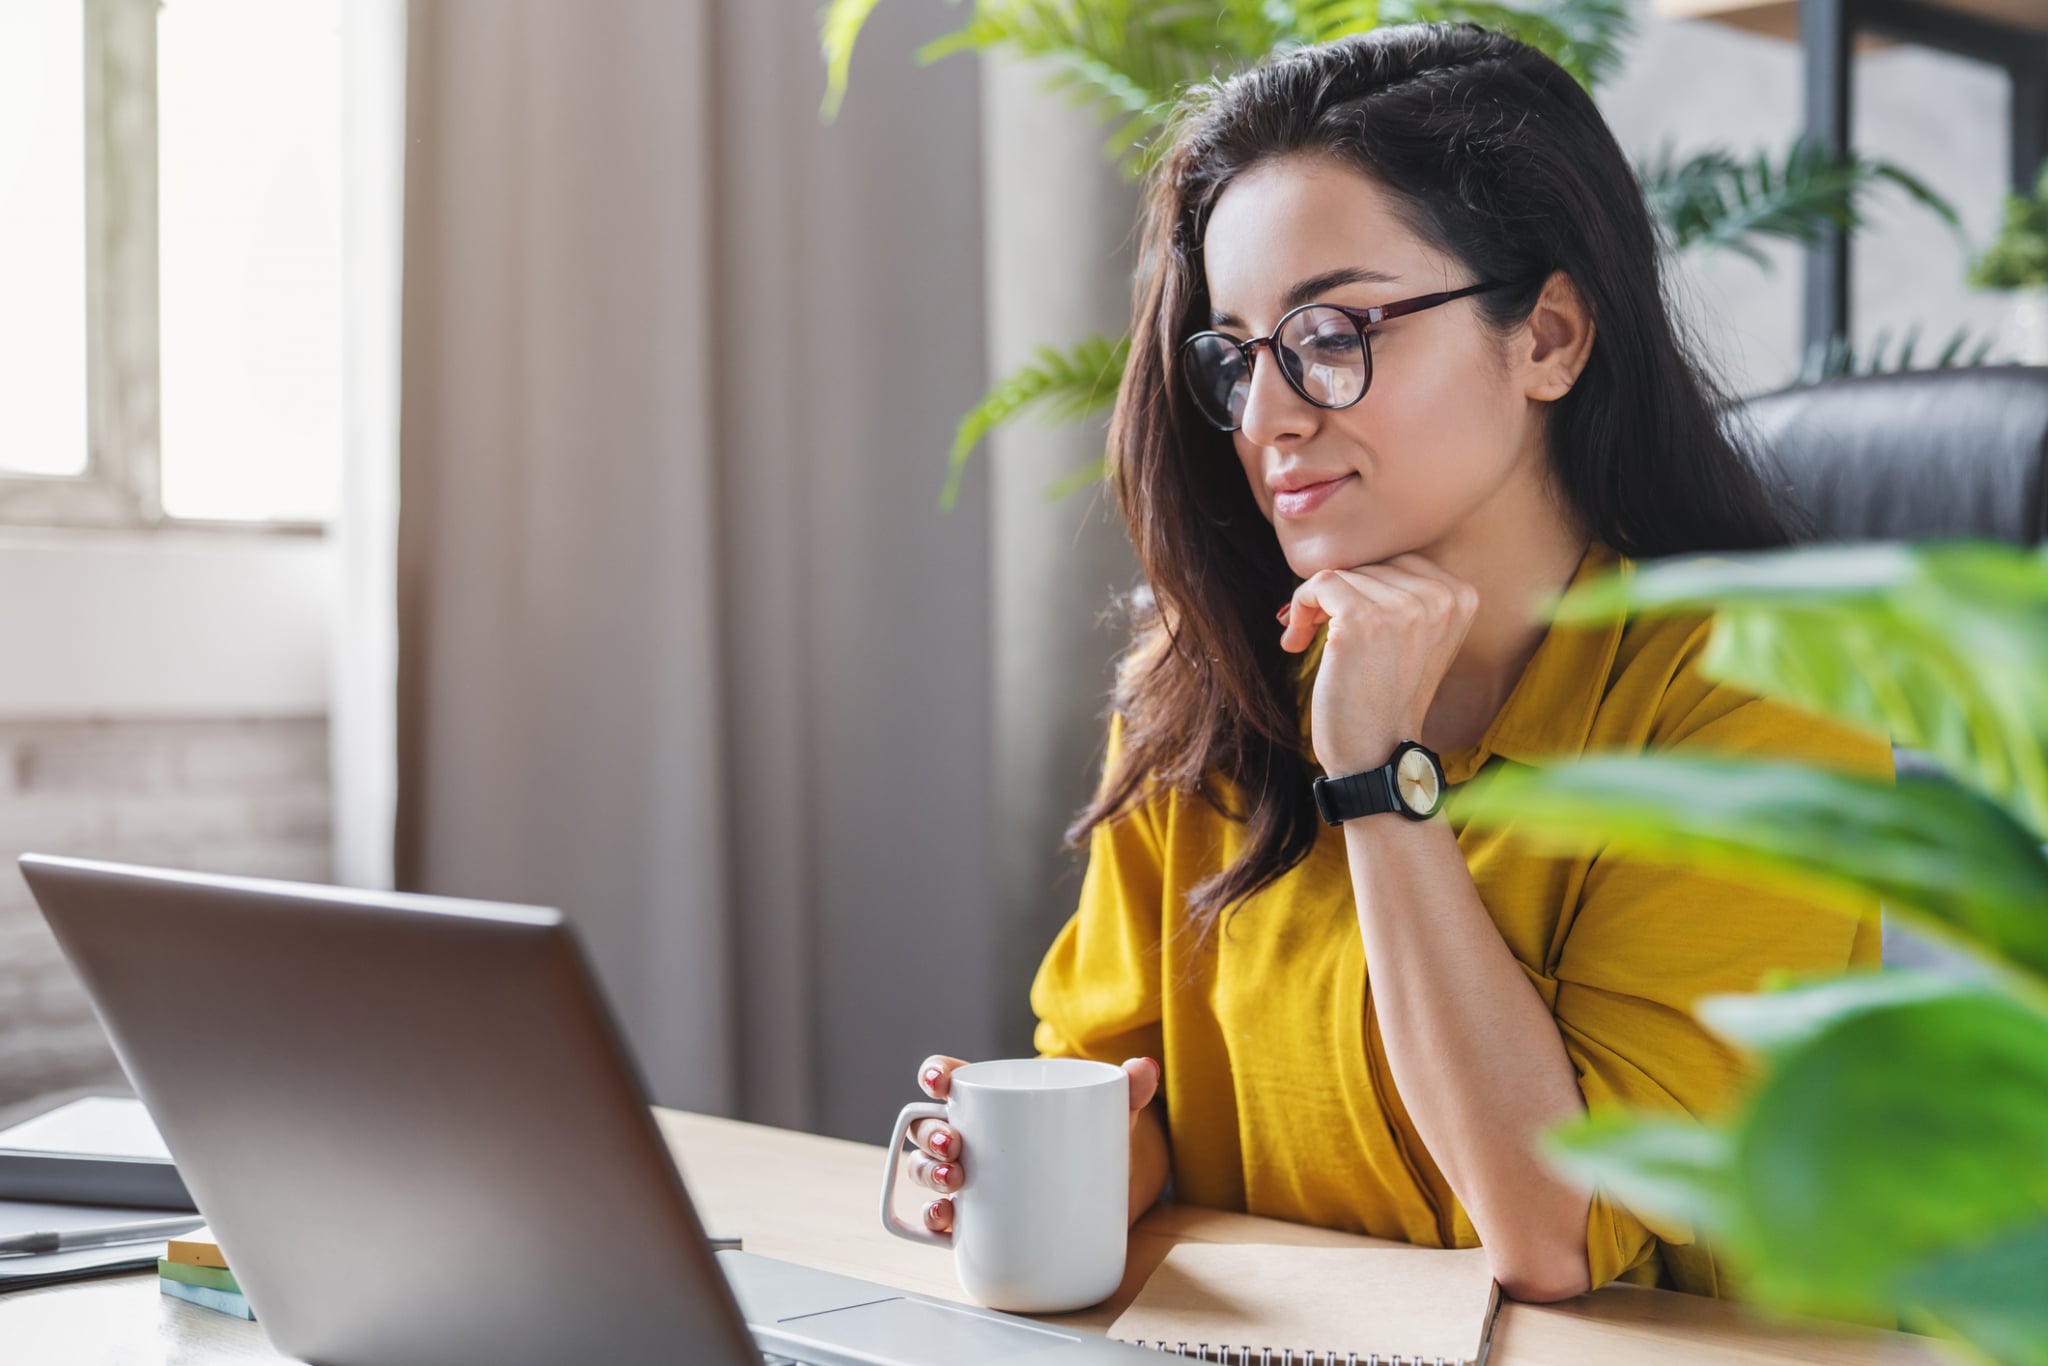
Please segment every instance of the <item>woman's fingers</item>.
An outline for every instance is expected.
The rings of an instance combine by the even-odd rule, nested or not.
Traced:
[[[1358,588],[1335,571],[1319,571],[1299,585],[1292,596],[1289,612],[1280,643],[1283,649],[1291,653],[1303,652],[1312,644],[1315,633],[1325,620],[1334,620],[1341,611],[1354,611],[1363,604]]]
[[[950,1194],[958,1191],[964,1183],[964,1176],[958,1163],[938,1160],[922,1152],[913,1152],[907,1156],[905,1170],[914,1183],[942,1194]]]
[[[959,1160],[964,1146],[957,1130],[935,1118],[915,1120],[909,1132],[911,1140],[919,1150],[940,1160]]]
[[[1436,610],[1450,616],[1469,616],[1478,603],[1477,590],[1421,556],[1410,553],[1381,564],[1369,565],[1345,572],[1350,577],[1371,579],[1410,596]]]
[[[958,1131],[937,1118],[925,1118],[913,1122],[908,1135],[918,1149],[940,1161],[957,1161],[962,1153]],[[924,1060],[918,1067],[919,1086],[933,1099],[945,1099],[949,1091],[951,1071],[967,1064],[963,1060],[946,1055],[932,1055]]]
[[[1135,1115],[1152,1101],[1158,1090],[1162,1076],[1160,1065],[1148,1056],[1127,1060],[1121,1065],[1130,1078],[1129,1089],[1130,1109],[1135,1123]]]
[[[932,1055],[923,1061],[918,1068],[919,1085],[929,1097],[942,1100],[947,1097],[951,1072],[966,1064],[964,1060],[944,1055]]]
[[[1306,650],[1320,627],[1346,609],[1377,606],[1380,610],[1456,619],[1469,618],[1478,601],[1475,589],[1412,552],[1381,564],[1318,572],[1298,586],[1291,600],[1276,614],[1283,625],[1282,648],[1292,653]]]
[[[1346,571],[1325,571],[1305,582],[1300,588],[1307,589],[1325,575],[1335,575],[1356,583],[1359,576],[1373,578],[1392,587],[1432,599],[1441,590],[1448,590],[1451,598],[1476,606],[1477,592],[1467,583],[1418,553],[1408,552],[1380,563],[1358,566]],[[1305,634],[1299,648],[1306,648],[1306,642],[1333,613],[1317,592],[1304,593],[1298,588],[1294,598],[1280,608],[1276,616],[1283,626],[1292,626],[1298,616]]]

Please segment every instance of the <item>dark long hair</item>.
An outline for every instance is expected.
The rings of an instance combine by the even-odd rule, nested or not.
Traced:
[[[1153,783],[1201,796],[1248,829],[1244,854],[1188,893],[1190,920],[1205,936],[1221,914],[1302,861],[1318,835],[1301,720],[1300,659],[1280,650],[1271,610],[1298,585],[1224,435],[1191,409],[1175,354],[1184,336],[1209,325],[1202,243],[1219,194],[1251,166],[1292,154],[1322,155],[1364,173],[1389,192],[1411,231],[1469,268],[1472,278],[1526,282],[1474,297],[1482,321],[1503,335],[1527,319],[1553,271],[1568,275],[1595,319],[1595,339],[1583,372],[1546,414],[1551,481],[1583,529],[1630,557],[1783,545],[1800,530],[1718,419],[1727,398],[1682,342],[1667,308],[1658,237],[1630,165],[1585,89],[1537,48],[1470,24],[1415,24],[1297,50],[1192,94],[1177,111],[1169,149],[1147,187],[1130,356],[1109,432],[1112,484],[1150,590],[1136,595],[1133,644],[1120,662],[1113,707],[1123,720],[1119,760],[1066,836],[1078,848],[1097,824],[1117,818]]]

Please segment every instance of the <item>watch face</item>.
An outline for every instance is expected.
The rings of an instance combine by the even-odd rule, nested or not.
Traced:
[[[1400,798],[1410,810],[1418,812],[1432,812],[1441,794],[1439,776],[1427,753],[1420,749],[1409,749],[1403,753],[1397,768],[1397,785]]]

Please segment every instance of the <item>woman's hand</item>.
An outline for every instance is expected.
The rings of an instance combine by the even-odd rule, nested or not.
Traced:
[[[954,1209],[950,1194],[961,1189],[966,1179],[962,1141],[957,1130],[937,1119],[921,1119],[914,1122],[908,1133],[917,1150],[909,1156],[907,1169],[913,1180],[939,1194],[923,1211],[924,1224],[931,1232],[950,1233]],[[1161,1074],[1159,1064],[1148,1057],[1127,1060],[1121,1065],[1130,1076],[1129,1093],[1131,1123],[1135,1133],[1141,1113],[1157,1093]],[[919,1084],[928,1096],[943,1101],[948,1095],[951,1071],[967,1064],[963,1060],[936,1054],[926,1059],[918,1069]]]
[[[1283,650],[1305,652],[1323,621],[1330,623],[1314,686],[1311,707],[1311,744],[1326,774],[1342,776],[1384,764],[1401,740],[1420,739],[1425,717],[1447,670],[1464,642],[1478,605],[1478,591],[1417,553],[1406,553],[1384,562],[1346,570],[1322,570],[1300,584],[1281,613]]]

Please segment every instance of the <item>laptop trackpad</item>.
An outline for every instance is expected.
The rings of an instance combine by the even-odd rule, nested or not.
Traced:
[[[779,1321],[778,1327],[825,1345],[838,1346],[882,1356],[906,1366],[953,1366],[965,1362],[991,1362],[1077,1343],[1073,1334],[985,1317],[971,1311],[918,1300],[893,1298]]]

